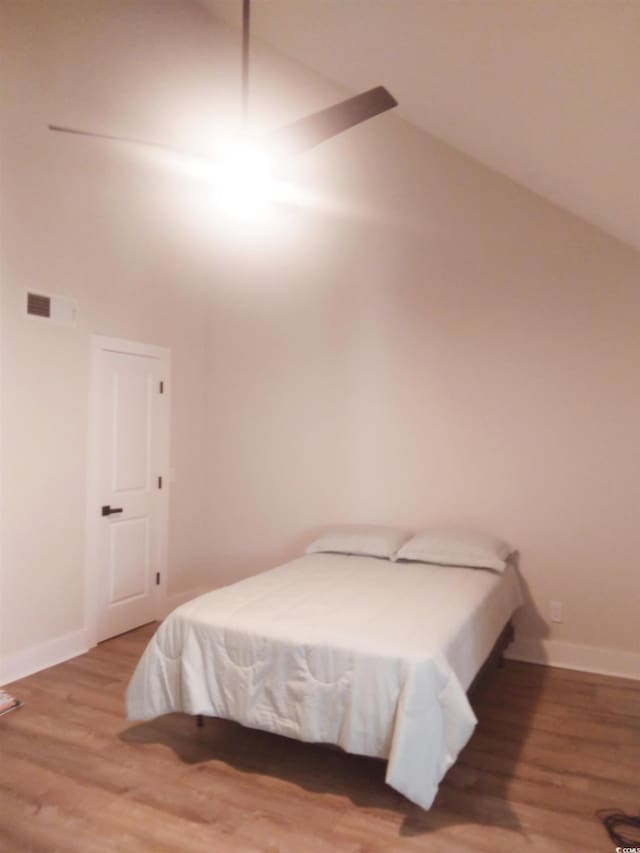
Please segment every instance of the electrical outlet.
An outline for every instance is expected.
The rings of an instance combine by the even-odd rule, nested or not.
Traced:
[[[562,602],[552,600],[550,603],[550,614],[551,622],[558,623],[563,623]]]

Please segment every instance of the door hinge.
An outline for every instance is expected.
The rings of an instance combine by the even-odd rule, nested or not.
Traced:
[[[158,489],[162,489],[163,485],[163,480],[162,476],[158,476],[157,480],[158,484]]]
[[[156,575],[156,585],[160,585],[160,572],[157,572]]]
[[[164,381],[160,381],[159,384],[159,392],[160,394],[164,394]]]

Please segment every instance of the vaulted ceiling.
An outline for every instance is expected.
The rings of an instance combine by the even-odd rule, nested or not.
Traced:
[[[399,99],[401,117],[640,250],[640,2],[636,0],[253,0],[252,31],[255,36],[320,74],[355,92],[382,83]],[[241,0],[200,0],[214,15],[231,26],[240,27]]]

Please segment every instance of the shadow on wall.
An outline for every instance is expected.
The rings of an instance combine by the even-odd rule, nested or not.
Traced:
[[[517,613],[514,621],[515,627],[515,642],[507,652],[507,657],[517,657],[521,649],[526,651],[526,660],[533,660],[537,663],[548,664],[548,655],[543,642],[550,634],[548,622],[540,614],[532,597],[529,585],[519,566],[520,558],[519,553],[515,552],[509,559],[517,572],[523,599],[523,605],[519,612],[526,618],[520,620]]]

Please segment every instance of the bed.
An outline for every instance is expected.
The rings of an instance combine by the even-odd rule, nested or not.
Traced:
[[[508,560],[502,572],[330,553],[313,553],[229,586],[207,593],[177,608],[161,625],[146,649],[129,683],[126,700],[128,720],[145,720],[172,712],[228,718],[252,727],[302,740],[336,745],[351,753],[387,759],[386,783],[425,809],[431,806],[440,781],[471,735],[477,721],[466,692],[522,600],[517,572]]]

